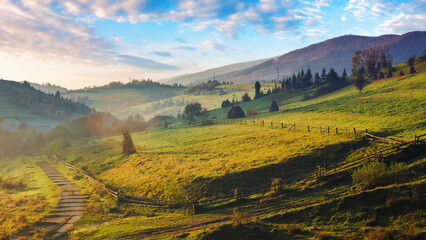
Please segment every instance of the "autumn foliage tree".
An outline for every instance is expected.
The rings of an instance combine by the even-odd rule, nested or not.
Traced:
[[[375,45],[362,51],[358,50],[352,59],[352,75],[357,76],[358,74],[362,74],[366,73],[370,75],[377,73],[379,69],[384,68],[390,68],[392,65],[392,56],[389,52],[389,47],[386,45]]]

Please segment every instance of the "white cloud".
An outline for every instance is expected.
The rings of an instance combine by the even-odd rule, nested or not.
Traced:
[[[405,14],[401,13],[401,14],[393,16],[392,18],[386,21],[381,24],[375,29],[378,34],[391,33],[399,34],[407,32],[416,30],[417,31],[421,31],[426,30],[426,15],[422,14],[417,14],[413,15]]]
[[[349,0],[349,2],[348,3],[344,9],[345,11],[350,12],[359,20],[365,20],[365,18],[369,17],[369,18],[382,16],[385,15],[391,15],[391,14],[395,8],[394,4],[391,2],[385,2],[381,0]]]
[[[340,21],[346,22],[347,21],[347,17],[346,14],[343,14],[340,19],[342,20]]]
[[[260,10],[264,12],[274,12],[278,10],[278,6],[276,2],[276,0],[260,0],[259,7]]]

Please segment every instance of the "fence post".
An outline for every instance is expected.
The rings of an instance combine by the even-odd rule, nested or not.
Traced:
[[[338,134],[338,127],[336,127],[336,134]]]
[[[330,133],[330,127],[328,125],[328,133]]]
[[[273,126],[273,122],[271,120],[271,126]]]
[[[308,124],[307,129],[308,127],[308,132],[310,132],[310,128]]]
[[[283,123],[281,123],[281,127],[284,128]]]
[[[296,124],[294,122],[293,128],[294,126],[294,132],[296,129]]]
[[[353,128],[354,132],[355,135],[356,133],[356,128]]]

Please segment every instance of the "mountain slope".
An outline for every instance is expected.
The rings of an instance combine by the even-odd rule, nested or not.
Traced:
[[[217,76],[216,79],[223,81],[231,81],[235,83],[245,83],[257,81],[276,79],[278,68],[281,77],[290,75],[303,69],[306,70],[309,66],[313,72],[320,72],[323,67],[328,71],[332,66],[340,75],[345,67],[349,74],[351,67],[351,60],[356,50],[361,50],[376,45],[387,44],[393,57],[393,64],[399,64],[405,62],[412,55],[420,56],[426,47],[426,32],[411,32],[401,35],[384,35],[377,37],[371,37],[351,35],[347,35],[331,39],[299,49],[292,51],[277,58],[271,59],[245,69],[232,72]]]
[[[166,79],[160,80],[160,82],[168,83],[172,84],[173,83],[177,83],[185,85],[195,84],[199,83],[206,82],[213,79],[213,75],[216,74],[216,80],[221,81],[226,80],[222,77],[226,74],[231,72],[238,71],[257,65],[270,59],[269,58],[267,59],[255,60],[253,61],[238,63],[227,65],[220,67],[206,70],[201,72],[190,74],[183,75]]]

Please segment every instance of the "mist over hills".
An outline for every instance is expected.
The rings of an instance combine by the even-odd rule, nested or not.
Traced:
[[[328,71],[332,66],[340,75],[344,68],[350,74],[351,64],[351,60],[356,50],[362,50],[371,46],[387,44],[393,57],[393,64],[399,64],[407,61],[408,58],[413,55],[420,56],[426,47],[426,31],[415,31],[400,35],[384,35],[376,37],[372,37],[352,35],[346,35],[334,38],[299,49],[290,52],[275,58],[270,59],[244,69],[236,70],[221,74],[216,71],[216,79],[220,81],[231,81],[235,83],[246,83],[265,80],[275,80],[277,77],[277,69],[279,69],[280,79],[285,76],[288,76],[303,69],[310,67],[313,72],[319,72],[324,68]],[[170,81],[185,84],[197,83],[209,80],[210,78],[201,77],[202,72],[170,79]],[[211,77],[215,69],[209,70]],[[224,69],[233,69],[227,66],[223,66]],[[249,62],[254,63],[255,61]]]
[[[213,79],[213,75],[216,75],[215,79],[219,81],[224,81],[224,74],[245,69],[254,66],[271,59],[272,58],[266,58],[268,59],[263,59],[245,62],[231,64],[216,68],[214,68],[199,72],[191,74],[187,74],[174,77],[160,80],[160,82],[169,83],[169,84],[176,83],[187,85],[197,84],[199,83],[206,82]]]

